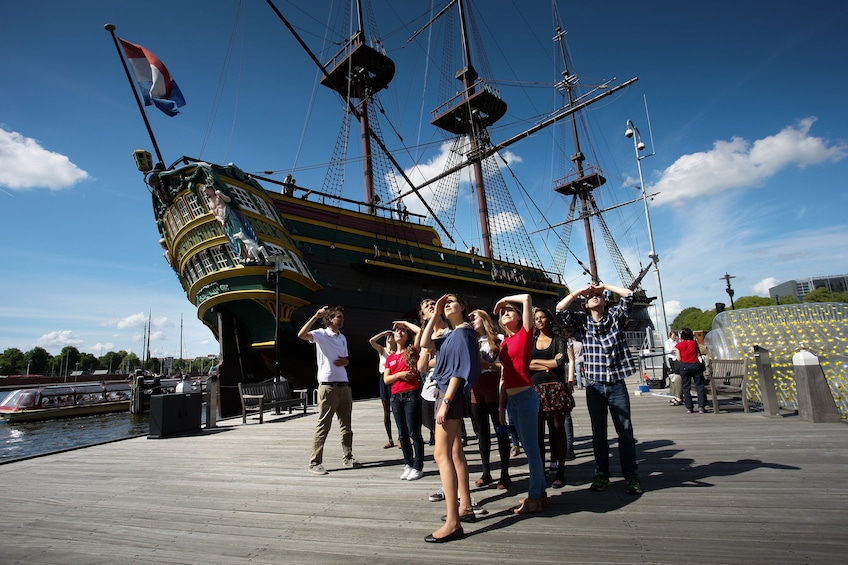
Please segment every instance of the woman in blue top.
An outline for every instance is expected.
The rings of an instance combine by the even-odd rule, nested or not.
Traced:
[[[447,509],[444,525],[424,539],[430,543],[442,543],[460,539],[465,536],[461,522],[475,522],[476,518],[473,511],[469,483],[469,470],[461,439],[462,420],[469,415],[470,392],[480,375],[480,358],[477,335],[469,323],[467,306],[457,295],[447,294],[437,300],[434,315],[430,318],[422,332],[421,347],[438,350],[433,376],[438,386],[435,405],[436,439],[434,458],[438,466]]]

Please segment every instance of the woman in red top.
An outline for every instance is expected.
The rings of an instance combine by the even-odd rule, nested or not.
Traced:
[[[680,340],[675,346],[674,352],[675,356],[680,363],[680,372],[682,381],[683,399],[688,413],[693,413],[693,402],[691,394],[691,385],[693,378],[698,398],[699,413],[704,414],[706,406],[706,397],[704,384],[704,374],[699,361],[700,351],[698,343],[694,339],[693,331],[688,328],[683,328],[680,333]]]
[[[419,479],[423,476],[423,438],[421,432],[422,421],[421,412],[420,380],[417,366],[419,351],[414,344],[414,337],[420,328],[408,322],[400,321],[393,324],[393,335],[396,346],[396,350],[387,357],[383,380],[386,384],[391,386],[391,406],[399,435],[399,440],[404,460],[404,470],[399,479],[411,481]]]
[[[540,405],[539,397],[531,381],[530,366],[533,345],[532,332],[534,321],[532,302],[529,293],[504,297],[495,304],[494,311],[499,317],[500,326],[506,336],[501,344],[499,359],[502,370],[502,377],[499,410],[502,424],[506,424],[505,409],[508,401],[514,424],[523,443],[529,466],[530,476],[528,498],[521,500],[513,513],[522,514],[541,512],[547,504],[547,497],[545,491],[545,474],[538,441],[538,417]]]

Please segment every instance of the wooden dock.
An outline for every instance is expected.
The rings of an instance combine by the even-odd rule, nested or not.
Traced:
[[[587,490],[594,473],[588,417],[582,392],[578,391],[575,418],[577,460],[568,463],[566,488],[548,491],[552,504],[543,514],[515,517],[508,509],[527,492],[527,468],[523,454],[517,458],[512,490],[478,489],[472,494],[490,512],[475,524],[466,524],[467,539],[446,544],[425,544],[422,538],[439,526],[445,503],[426,500],[440,485],[431,447],[426,447],[425,478],[414,482],[400,481],[400,449],[382,449],[385,439],[380,400],[356,401],[354,408],[354,454],[364,465],[359,469],[343,469],[336,422],[326,445],[324,462],[331,474],[317,477],[306,472],[316,414],[266,415],[266,421],[230,419],[196,436],[154,440],[141,437],[1,465],[3,519],[0,563],[75,565],[92,563],[279,564],[447,563],[451,564],[556,563],[843,564],[848,558],[848,427],[844,424],[810,424],[790,412],[770,419],[761,412],[743,413],[738,404],[719,414],[691,415],[653,394],[631,397],[644,496],[628,496],[618,472],[617,450],[613,449],[613,485],[601,494]],[[467,447],[473,480],[480,476],[476,440]]]

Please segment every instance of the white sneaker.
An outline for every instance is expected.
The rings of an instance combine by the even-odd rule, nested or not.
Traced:
[[[472,497],[472,508],[475,515],[476,516],[480,516],[488,514],[488,512],[483,506],[478,504]]]
[[[409,472],[406,477],[407,482],[408,481],[412,481],[420,479],[423,475],[423,471],[412,468],[411,468]]]
[[[432,502],[444,501],[445,496],[442,488],[439,488],[437,491],[430,495],[429,494],[428,500]]]
[[[406,480],[408,476],[413,469],[409,465],[405,465],[404,468],[403,472],[400,476],[401,481],[402,480]]]
[[[362,466],[360,462],[351,456],[350,458],[343,459],[342,463],[345,467],[350,468],[361,468]]]
[[[328,472],[324,467],[322,464],[317,464],[309,467],[309,471],[311,474],[320,475],[324,475],[328,474]]]

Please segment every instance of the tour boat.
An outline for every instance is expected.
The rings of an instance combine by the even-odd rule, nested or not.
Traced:
[[[0,417],[11,423],[83,416],[111,412],[129,411],[131,396],[131,386],[129,382],[104,382],[102,383],[79,383],[18,389],[10,392],[0,403]]]

